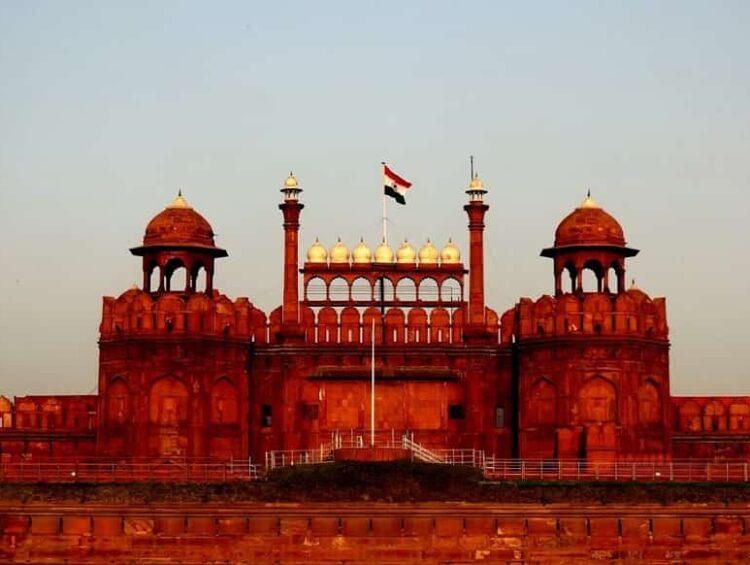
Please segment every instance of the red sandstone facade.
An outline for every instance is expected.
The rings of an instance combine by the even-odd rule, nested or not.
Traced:
[[[541,252],[553,260],[554,293],[535,300],[524,298],[500,316],[485,304],[484,250],[485,190],[477,176],[468,188],[469,265],[462,264],[459,249],[450,242],[439,252],[429,241],[418,251],[405,241],[395,252],[384,240],[374,251],[361,242],[351,251],[340,241],[329,251],[316,241],[300,266],[298,233],[303,206],[297,181],[291,175],[282,189],[284,264],[281,305],[267,315],[246,298],[229,299],[212,286],[216,260],[228,254],[215,245],[212,226],[180,196],[148,224],[142,244],[130,251],[142,259],[143,285],[104,299],[100,335],[99,393],[95,396],[17,397],[13,403],[0,396],[0,452],[3,458],[58,456],[260,458],[269,450],[317,448],[337,431],[365,436],[370,420],[371,346],[375,341],[376,425],[378,430],[412,431],[419,442],[432,447],[477,448],[503,458],[664,460],[673,457],[746,457],[750,440],[750,398],[672,398],[670,392],[668,327],[665,301],[626,285],[626,260],[639,252],[627,246],[621,225],[589,197],[558,225],[553,246]],[[585,288],[586,273],[593,274],[593,288]]]

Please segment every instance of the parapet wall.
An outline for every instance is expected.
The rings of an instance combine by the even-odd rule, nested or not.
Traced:
[[[0,560],[15,562],[90,562],[148,561],[261,563],[278,562],[558,562],[577,563],[594,561],[699,562],[743,562],[750,558],[750,508],[721,505],[565,505],[430,503],[401,505],[372,503],[342,504],[236,504],[123,506],[119,505],[50,504],[6,505],[0,507]]]

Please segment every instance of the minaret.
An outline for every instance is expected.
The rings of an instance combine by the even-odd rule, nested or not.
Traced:
[[[289,176],[285,181],[281,190],[284,200],[279,206],[284,218],[284,267],[282,317],[282,332],[296,334],[299,327],[298,252],[299,217],[304,205],[299,202],[299,195],[302,191],[291,171]]]
[[[472,161],[472,177],[469,187],[466,192],[470,201],[464,207],[469,219],[469,308],[467,325],[477,328],[486,328],[485,311],[484,280],[484,259],[483,234],[485,226],[484,217],[489,208],[484,202],[484,195],[487,191],[478,175],[474,174]]]

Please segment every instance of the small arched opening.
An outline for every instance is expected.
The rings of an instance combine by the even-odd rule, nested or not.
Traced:
[[[327,296],[326,291],[326,285],[323,279],[319,277],[314,277],[307,282],[305,293],[306,300],[316,301],[325,300]]]
[[[396,289],[396,296],[399,301],[415,301],[417,297],[416,286],[415,282],[410,277],[399,279]]]
[[[183,262],[181,259],[173,258],[168,261],[165,268],[165,289],[167,292],[188,290],[189,282],[187,278],[187,271]]]
[[[349,284],[343,277],[335,277],[330,283],[328,293],[329,300],[334,301],[349,301]]]
[[[196,292],[205,292],[208,290],[207,281],[207,272],[203,263],[199,262],[193,266],[191,276],[191,289]]]
[[[581,291],[586,292],[603,292],[603,286],[604,270],[600,262],[596,260],[589,260],[584,265],[582,273],[581,286]]]
[[[372,287],[368,279],[360,277],[360,278],[355,279],[352,285],[351,290],[352,299],[356,301],[371,301],[373,297],[372,294]]]
[[[442,284],[440,288],[440,297],[443,302],[461,302],[463,298],[462,286],[458,280],[454,278],[447,278]]]
[[[438,300],[439,296],[439,287],[436,280],[431,278],[426,278],[420,282],[418,289],[418,299],[421,301],[426,301],[433,302]]]

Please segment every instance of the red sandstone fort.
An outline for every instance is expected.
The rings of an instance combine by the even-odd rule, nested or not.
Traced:
[[[98,395],[0,397],[0,454],[3,461],[109,457],[121,459],[179,457],[261,461],[268,452],[316,449],[342,434],[368,442],[372,346],[374,341],[375,427],[380,434],[408,434],[426,448],[477,449],[500,458],[607,461],[664,461],[682,458],[730,459],[750,454],[750,397],[674,397],[670,395],[669,340],[665,298],[650,298],[643,290],[626,284],[626,261],[639,251],[627,245],[621,224],[590,197],[562,219],[542,256],[552,259],[551,293],[534,300],[524,298],[501,314],[486,304],[484,266],[485,188],[477,176],[466,191],[469,238],[468,265],[451,240],[439,250],[429,240],[417,250],[406,241],[395,250],[384,240],[374,250],[361,241],[351,249],[339,240],[330,250],[315,240],[300,264],[298,239],[303,191],[291,174],[282,187],[284,255],[281,305],[266,314],[248,298],[229,298],[213,286],[216,261],[228,253],[215,245],[213,227],[180,195],[148,223],[141,245],[129,250],[142,261],[143,284],[114,297],[104,297],[100,329]],[[583,288],[587,279],[595,279],[595,288]]]

